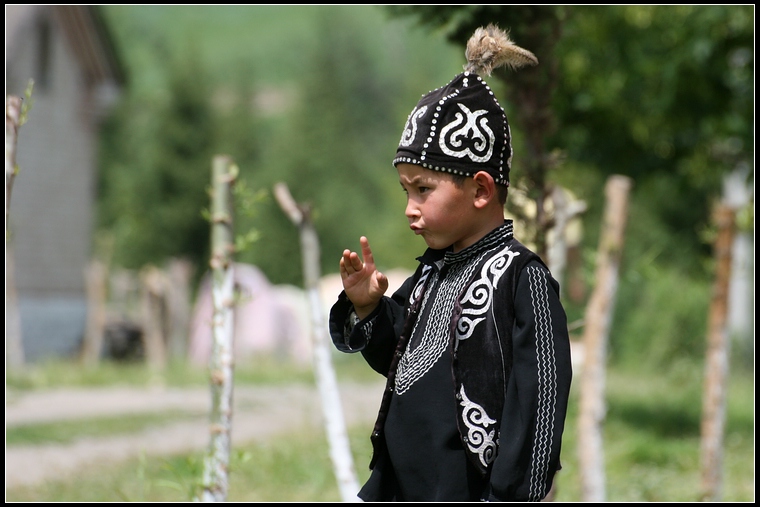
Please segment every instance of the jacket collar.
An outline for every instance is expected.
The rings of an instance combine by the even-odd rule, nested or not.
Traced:
[[[513,238],[513,221],[506,218],[503,224],[490,232],[474,244],[456,253],[453,252],[451,246],[444,249],[436,249],[428,248],[423,255],[417,258],[419,262],[429,265],[456,264],[465,262],[480,255],[482,252],[504,244]]]

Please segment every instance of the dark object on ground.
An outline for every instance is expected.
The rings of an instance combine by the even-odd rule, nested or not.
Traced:
[[[139,325],[129,322],[114,322],[106,325],[104,332],[104,340],[105,348],[104,355],[109,359],[128,362],[144,360],[145,356],[142,338],[142,329]]]

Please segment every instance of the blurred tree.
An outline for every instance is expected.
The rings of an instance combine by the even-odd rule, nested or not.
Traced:
[[[210,89],[201,69],[189,50],[187,58],[167,59],[167,87],[165,93],[152,96],[130,94],[107,123],[103,138],[104,162],[100,192],[100,226],[114,231],[114,262],[134,269],[148,263],[160,264],[171,256],[186,256],[198,267],[208,258],[209,225],[201,216],[200,210],[208,201],[206,190],[209,184],[215,132],[210,102]]]
[[[256,175],[256,185],[271,188],[276,181],[285,181],[297,200],[310,203],[314,211],[314,221],[322,246],[321,270],[335,273],[341,252],[364,234],[383,242],[376,232],[394,216],[403,220],[403,214],[387,204],[391,187],[400,196],[396,176],[390,162],[401,123],[397,120],[395,99],[398,88],[390,76],[380,73],[377,61],[369,57],[367,44],[359,26],[342,16],[339,8],[319,10],[316,41],[307,58],[296,103],[280,135],[271,137],[270,152],[274,158],[265,161],[266,171]],[[272,281],[302,285],[298,237],[271,200],[261,220],[262,234],[266,239],[267,248],[252,252],[248,258],[264,269]],[[398,250],[398,244],[387,250],[386,263]]]
[[[636,180],[636,192],[680,248],[664,248],[658,260],[702,271],[701,261],[710,255],[710,246],[697,234],[709,224],[711,201],[720,196],[722,177],[740,166],[751,167],[754,141],[753,118],[753,6],[585,6],[572,8],[572,20],[557,50],[563,85],[554,103],[562,126],[551,139],[551,145],[561,146],[569,160],[592,167],[603,174],[622,173]]]
[[[258,119],[251,105],[253,94],[249,88],[237,81],[225,89],[222,106],[216,105],[211,80],[197,58],[197,53],[189,43],[187,53],[173,57],[165,55],[166,87],[150,92],[133,88],[106,124],[102,141],[104,163],[100,183],[100,228],[111,232],[114,239],[114,263],[129,268],[137,268],[150,263],[161,266],[171,257],[185,257],[194,264],[196,281],[207,269],[211,226],[201,213],[208,207],[212,156],[223,153],[235,158],[239,165],[248,168],[255,165],[259,154]],[[237,231],[246,231],[252,224],[243,222]]]
[[[182,127],[196,130],[188,138],[213,130],[207,147],[192,141],[196,154],[183,150],[188,157],[206,157],[198,166],[207,165],[208,153],[227,153],[239,163],[240,181],[255,192],[269,190],[275,181],[286,180],[299,199],[314,204],[316,225],[323,240],[324,272],[335,272],[341,250],[365,233],[388,247],[382,261],[390,268],[414,262],[415,237],[408,232],[403,215],[403,197],[390,162],[409,105],[420,90],[407,84],[412,80],[451,72],[439,63],[452,55],[424,33],[409,31],[406,22],[386,22],[380,9],[372,6],[236,7],[165,7],[135,8],[111,5],[107,10],[125,49],[128,62],[139,69],[118,112],[108,121],[102,144],[103,172],[100,185],[100,227],[115,237],[118,264],[134,268],[148,262],[159,263],[183,247],[195,259],[203,258],[206,242],[198,240],[197,230],[184,223],[178,228],[173,222],[196,218],[185,206],[199,197],[195,169],[187,183],[187,200],[175,196],[166,202],[161,221],[156,220],[165,190],[178,184],[172,162],[157,162],[171,155]],[[238,260],[258,265],[273,282],[300,284],[297,237],[271,198],[257,209],[255,218],[239,217],[240,231],[256,228],[262,243],[239,254]],[[190,100],[205,112],[194,119],[181,116],[177,100]],[[245,45],[230,35],[229,23],[255,27],[244,34]],[[417,60],[418,46],[437,48],[422,64],[410,65]],[[272,46],[270,39],[285,28],[290,35],[286,42]],[[190,88],[174,93],[169,83]],[[206,206],[206,196],[196,203],[198,210]],[[207,119],[202,125],[192,123],[202,116]],[[218,51],[210,54],[209,43]]]
[[[635,179],[624,271],[610,344],[611,358],[635,365],[665,365],[676,357],[702,359],[713,264],[709,238],[711,205],[721,197],[723,176],[743,168],[751,179],[754,137],[753,114],[753,6],[621,6],[572,8],[573,15],[557,52],[564,83],[554,102],[562,124],[551,142],[567,152],[567,164],[554,175],[586,196],[601,191],[600,179],[588,176],[590,167],[599,175],[622,173]],[[597,236],[598,203],[592,199],[587,241]]]

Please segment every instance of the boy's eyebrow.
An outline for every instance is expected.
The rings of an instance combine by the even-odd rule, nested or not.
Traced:
[[[412,185],[418,184],[420,181],[424,182],[429,181],[429,177],[425,175],[420,175],[418,174],[411,178],[404,176],[400,176],[399,182],[402,186],[406,183]]]

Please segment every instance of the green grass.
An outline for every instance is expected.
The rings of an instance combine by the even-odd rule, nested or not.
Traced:
[[[103,361],[90,367],[73,364],[71,360],[59,359],[26,365],[21,369],[8,369],[6,376],[6,390],[11,392],[69,387],[81,388],[107,386],[149,387],[157,385],[171,387],[200,387],[209,385],[209,372],[207,367],[181,362],[172,362],[162,371],[147,369],[143,363]],[[233,372],[235,385],[272,385],[287,383],[299,383],[306,384],[314,382],[314,375],[310,364],[300,365],[271,356],[262,355],[237,363]],[[377,375],[367,369],[359,356],[348,357],[344,354],[333,352],[333,364],[342,366],[336,371],[339,377],[357,380],[377,379]]]
[[[700,473],[699,454],[702,372],[698,365],[675,364],[669,371],[656,373],[609,369],[607,373],[607,412],[604,424],[605,486],[607,501],[628,502],[651,501],[674,502],[698,501],[700,494]],[[230,467],[228,500],[238,502],[267,501],[340,501],[324,433],[305,430],[262,443],[250,444],[233,450]],[[202,455],[194,454],[155,458],[143,458],[112,466],[97,466],[80,469],[70,480],[48,482],[40,486],[6,488],[6,501],[53,501],[76,502],[97,501],[178,502],[190,500],[196,492],[202,469]],[[727,404],[723,464],[723,502],[754,502],[754,372],[738,371],[731,376]],[[557,477],[557,501],[581,502],[577,452],[578,378],[575,379],[563,443],[563,469]],[[367,466],[371,453],[368,435],[371,429],[369,425],[350,429],[351,444],[360,483],[368,478]],[[335,357],[338,377],[343,381],[376,379],[358,356]],[[281,382],[281,376],[259,364],[256,375],[240,375],[251,380],[258,378]],[[127,430],[114,421],[95,431],[119,433]]]
[[[286,501],[297,502],[325,502],[340,501],[340,494],[334,477],[324,434],[308,429],[296,435],[289,435],[265,443],[253,444],[234,450],[230,464],[228,502]],[[6,501],[13,502],[55,501],[60,502],[182,502],[192,500],[198,492],[198,480],[202,474],[202,456],[197,454],[160,458],[140,458],[115,466],[92,466],[77,471],[67,482],[51,481],[38,486],[6,488]],[[351,428],[350,439],[359,481],[363,482],[369,475],[368,466],[370,449],[369,428]]]
[[[684,502],[700,500],[700,435],[702,370],[695,365],[681,364],[661,373],[607,370],[607,411],[604,424],[605,489],[607,501],[640,502]],[[754,501],[754,377],[751,372],[739,371],[730,377],[726,414],[723,466],[723,501],[740,502]],[[557,477],[557,501],[581,501],[581,477],[578,468],[577,430],[578,384],[573,385],[573,400],[563,441],[563,469]]]
[[[67,444],[84,437],[94,438],[111,436],[117,434],[138,433],[154,427],[196,418],[203,414],[193,414],[177,411],[154,414],[122,415],[110,417],[100,417],[82,420],[27,424],[9,427],[6,424],[6,447],[26,445],[57,444]]]

